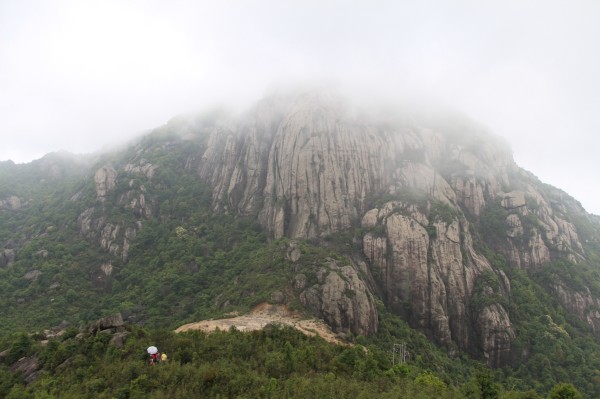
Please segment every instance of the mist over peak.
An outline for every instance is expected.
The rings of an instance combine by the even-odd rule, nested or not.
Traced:
[[[460,1],[449,4],[393,2],[349,5],[338,0],[321,4],[312,2],[283,4],[267,1],[255,3],[200,4],[132,1],[125,4],[110,1],[95,5],[59,1],[51,5],[40,2],[30,8],[12,0],[4,2],[0,18],[0,33],[8,39],[0,43],[0,102],[3,112],[0,121],[0,160],[26,162],[62,148],[75,153],[89,153],[161,125],[177,114],[201,111],[220,101],[241,110],[263,95],[266,88],[309,82],[332,84],[356,94],[355,100],[369,104],[373,98],[388,97],[395,102],[401,101],[429,103],[431,99],[455,107],[508,140],[519,163],[554,184],[576,194],[590,208],[600,213],[600,195],[586,183],[595,179],[600,166],[595,151],[600,124],[595,111],[600,91],[600,58],[595,40],[599,35],[600,7],[592,1],[563,5],[534,0],[521,5],[510,1],[499,6]]]

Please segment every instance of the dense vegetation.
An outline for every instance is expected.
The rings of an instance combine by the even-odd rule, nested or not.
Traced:
[[[415,363],[391,363],[390,356],[375,345],[361,345],[343,346],[329,344],[320,338],[308,337],[293,329],[271,326],[259,332],[242,333],[235,330],[207,334],[199,332],[177,334],[163,330],[147,330],[129,325],[127,343],[120,348],[111,343],[111,334],[77,334],[78,330],[69,330],[61,338],[42,344],[23,334],[13,337],[5,363],[9,363],[19,356],[35,357],[42,365],[42,370],[35,381],[27,386],[4,365],[0,366],[0,396],[7,399],[46,398],[183,398],[200,397],[271,398],[483,398],[542,398],[532,390],[524,392],[502,387],[488,370],[480,369],[462,383],[444,379]],[[157,345],[161,351],[168,354],[168,360],[150,367],[145,349],[150,345]],[[550,398],[579,398],[579,393],[571,384],[556,385]]]
[[[181,142],[166,131],[159,131],[139,142],[147,161],[160,166],[152,179],[125,174],[109,203],[117,203],[118,195],[131,188],[142,190],[154,201],[155,217],[146,219],[133,241],[126,261],[101,249],[96,241],[81,236],[76,219],[87,208],[97,206],[91,172],[108,161],[117,163],[134,156],[134,147],[110,156],[88,170],[71,162],[53,161],[57,168],[0,163],[0,199],[12,194],[24,199],[21,210],[0,210],[0,249],[19,249],[11,266],[0,267],[0,352],[6,349],[0,365],[0,397],[15,398],[92,397],[96,398],[260,397],[318,397],[495,398],[578,397],[575,386],[587,397],[600,397],[600,344],[583,323],[570,316],[548,292],[548,283],[556,273],[570,286],[586,285],[599,292],[598,265],[600,250],[596,241],[586,241],[588,260],[577,265],[559,261],[532,275],[512,268],[492,249],[506,215],[501,207],[491,204],[482,214],[479,233],[474,233],[478,251],[486,256],[495,269],[506,272],[512,286],[510,298],[503,299],[517,331],[514,367],[491,371],[463,353],[447,354],[378,303],[380,326],[378,334],[371,337],[347,337],[351,346],[336,346],[282,327],[249,334],[232,331],[207,335],[200,333],[175,334],[169,331],[187,322],[219,316],[234,311],[244,312],[270,299],[273,291],[282,291],[292,309],[304,312],[290,284],[295,272],[285,255],[290,243],[285,239],[270,242],[254,218],[213,212],[211,193],[184,164],[184,155],[195,151],[202,143]],[[364,231],[331,235],[325,242],[298,242],[302,255],[298,265],[310,281],[328,257],[345,263]],[[129,322],[129,336],[123,349],[110,344],[110,335],[77,334],[95,319],[120,311]],[[10,367],[23,355],[37,358],[43,371],[29,386]],[[59,325],[63,320],[72,327],[60,338],[44,344],[26,334]],[[154,343],[170,355],[171,361],[156,368],[145,365],[145,347]],[[140,221],[127,207],[104,207],[107,220],[126,225]],[[391,348],[403,341],[411,351],[406,365],[391,365]],[[432,201],[431,214],[437,220],[451,220],[457,213],[446,205]],[[578,231],[592,237],[597,228],[584,219],[577,220]],[[428,199],[408,193],[402,199],[418,203]],[[497,284],[492,274],[480,277],[487,286]],[[101,274],[102,264],[112,264],[111,275]],[[373,202],[383,202],[387,198],[373,198]]]

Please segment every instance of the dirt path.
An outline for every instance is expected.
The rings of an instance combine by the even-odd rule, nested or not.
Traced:
[[[318,335],[327,341],[338,344],[346,344],[337,337],[324,322],[314,319],[301,319],[297,313],[292,313],[283,305],[273,305],[266,303],[262,303],[254,308],[250,314],[224,319],[208,320],[182,325],[174,331],[178,332],[182,332],[190,330],[201,330],[207,332],[218,330],[228,331],[233,325],[240,331],[252,331],[261,329],[270,324],[278,324],[287,325],[295,328],[307,335],[312,336]]]

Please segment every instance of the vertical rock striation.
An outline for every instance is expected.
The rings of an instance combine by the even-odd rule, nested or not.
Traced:
[[[538,267],[556,258],[576,260],[584,255],[574,226],[556,213],[550,200],[515,164],[508,146],[467,120],[445,120],[428,127],[426,121],[387,115],[381,118],[355,110],[335,95],[311,92],[282,100],[266,99],[242,118],[217,122],[206,130],[208,139],[197,164],[199,176],[211,185],[215,210],[258,215],[259,220],[272,237],[313,238],[347,230],[361,224],[363,229],[362,248],[371,272],[379,277],[372,288],[383,295],[386,305],[441,344],[466,350],[477,348],[490,365],[499,366],[508,362],[515,333],[502,300],[509,295],[509,283],[501,290],[489,287],[497,301],[481,308],[473,305],[475,281],[490,273],[503,282],[506,278],[475,250],[470,232],[470,224],[487,223],[491,209],[503,209],[496,250],[504,254],[512,265],[524,268]],[[371,316],[372,326],[366,327],[351,316],[359,303],[348,303],[341,291],[349,289],[339,273],[329,273],[327,278],[302,292],[304,304],[319,312],[334,328],[365,332],[376,331],[377,320]],[[374,208],[373,201],[386,196],[397,199]]]

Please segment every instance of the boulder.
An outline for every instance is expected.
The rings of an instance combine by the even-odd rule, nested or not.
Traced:
[[[285,302],[285,296],[283,292],[279,291],[274,291],[276,292],[271,293],[270,299],[271,297],[271,302],[277,304],[281,304]]]
[[[4,209],[8,210],[12,210],[15,211],[21,209],[22,205],[21,199],[20,198],[13,195],[10,196],[4,199],[0,199],[0,210]]]
[[[27,280],[32,281],[36,280],[42,273],[40,270],[31,270],[24,275],[23,278]]]
[[[128,332],[119,332],[115,334],[114,334],[111,339],[109,343],[117,348],[121,349],[125,347],[126,340],[129,334]]]
[[[10,369],[14,373],[21,373],[23,378],[23,379],[27,385],[34,381],[37,377],[39,373],[39,363],[37,358],[32,356],[33,357],[24,357],[20,359],[12,365]]]
[[[286,255],[286,259],[292,262],[293,263],[297,262],[300,258],[301,256],[301,252],[296,242],[290,242],[288,248]]]
[[[501,201],[501,206],[507,209],[511,209],[518,208],[522,207],[526,205],[526,201],[524,193],[519,191],[511,191],[513,192],[505,193]]]
[[[14,262],[16,254],[15,255],[15,250],[11,249],[5,249],[1,251],[0,252],[0,267],[5,267],[9,266]]]
[[[111,329],[115,329],[124,326],[124,322],[121,313],[118,313],[113,315],[102,318],[93,323],[89,328],[89,333],[95,333],[99,331]]]

